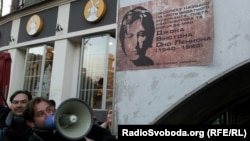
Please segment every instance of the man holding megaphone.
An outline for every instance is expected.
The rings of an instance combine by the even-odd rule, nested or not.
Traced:
[[[111,132],[93,123],[93,117],[91,108],[83,101],[77,98],[73,98],[66,100],[61,104],[60,104],[55,113],[52,109],[48,100],[41,97],[36,97],[29,102],[26,107],[23,113],[24,118],[29,126],[33,128],[34,134],[30,137],[29,141],[69,141],[73,140],[78,141],[85,141],[85,137],[86,137],[95,141],[118,141],[114,136],[112,136]]]

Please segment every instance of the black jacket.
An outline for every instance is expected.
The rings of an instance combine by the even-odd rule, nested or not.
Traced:
[[[14,115],[12,111],[11,111],[6,118],[4,127],[3,128],[2,141],[28,141],[29,137],[31,136],[33,132],[32,133],[32,128],[31,128],[28,126],[23,118],[24,117],[16,116]]]
[[[61,135],[56,131],[42,130],[34,129],[34,133],[33,134],[30,138],[29,141],[70,141],[70,140],[66,138]],[[86,137],[95,141],[117,141],[117,139],[107,130],[99,126],[94,124],[92,127],[92,128],[89,133],[88,133]],[[84,141],[87,139],[83,138],[76,141]]]

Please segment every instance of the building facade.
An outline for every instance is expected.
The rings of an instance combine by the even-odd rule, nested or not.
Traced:
[[[55,0],[51,1],[44,1],[25,7],[25,2],[23,7],[1,18],[0,33],[0,51],[10,53],[12,61],[7,100],[16,89],[26,89],[32,92],[33,96],[42,96],[48,99],[53,99],[59,104],[66,99],[73,97],[84,99],[98,114],[112,105],[114,123],[113,132],[117,133],[117,125],[122,124],[222,124],[249,123],[249,112],[245,109],[249,104],[250,85],[248,81],[250,68],[249,69],[250,50],[249,46],[250,32],[248,28],[250,22],[249,10],[247,6],[250,2],[246,0],[239,2],[232,0],[209,1],[205,0],[200,0],[195,3],[188,1],[180,3],[169,0],[159,0],[155,3],[149,0],[132,1],[128,0]],[[170,30],[164,32],[183,32],[187,31],[190,33],[173,36],[164,36],[164,40],[171,40],[175,37],[186,38],[202,35],[202,39],[179,41],[174,44],[185,44],[196,42],[206,44],[207,49],[201,54],[197,53],[201,60],[201,64],[196,63],[187,65],[165,65],[154,67],[136,67],[127,62],[123,62],[125,48],[121,48],[121,29],[123,12],[138,6],[145,6],[159,15],[153,18],[160,18],[159,13],[174,16],[174,25],[179,26],[178,30]],[[178,25],[176,19],[185,17],[182,13],[193,16],[187,27]],[[174,54],[171,59],[183,59],[193,53],[189,52],[183,57]],[[155,25],[157,30],[166,28],[160,22]],[[148,54],[159,61],[163,58]],[[201,18],[200,23],[195,26],[196,19]],[[162,12],[156,9],[168,9]],[[156,32],[159,37],[163,32]],[[147,16],[144,9],[143,17]],[[166,63],[167,58],[160,63]],[[100,12],[92,15],[96,11]],[[137,30],[136,27],[131,32]]]
[[[11,12],[1,18],[1,48],[1,53],[9,53],[12,59],[9,85],[4,87],[9,91],[4,93],[8,103],[10,95],[15,91],[19,89],[29,90],[34,97],[41,96],[47,99],[54,99],[58,105],[64,100],[72,97],[76,97],[86,101],[97,113],[102,121],[106,118],[105,113],[106,109],[112,106],[113,92],[114,88],[115,48],[116,13],[117,7],[117,1],[95,1],[92,6],[91,1],[76,1],[67,0],[63,1],[20,1],[22,6],[10,10]],[[91,8],[98,6],[98,10],[95,17],[91,15]]]

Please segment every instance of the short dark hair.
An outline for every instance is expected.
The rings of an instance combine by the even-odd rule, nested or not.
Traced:
[[[49,100],[46,99],[42,97],[36,97],[32,99],[26,106],[24,112],[23,110],[23,115],[24,119],[30,121],[34,121],[35,112],[34,110],[34,106],[39,103],[43,101],[48,103],[49,104],[50,104]]]
[[[121,44],[122,49],[125,54],[126,54],[125,47],[125,36],[127,32],[128,28],[127,25],[131,25],[133,23],[137,20],[140,20],[143,27],[144,29],[145,27],[145,36],[148,38],[143,42],[143,46],[144,46],[147,48],[152,47],[153,39],[155,31],[155,27],[153,17],[151,13],[145,8],[141,6],[138,6],[133,9],[129,10],[124,16],[121,23],[122,23],[121,26],[119,34],[119,37]]]
[[[49,100],[50,104],[51,105],[55,107],[56,106],[56,102],[52,99]]]
[[[25,94],[28,98],[29,102],[32,98],[32,96],[30,92],[26,90],[18,90],[16,91],[12,94],[10,98],[10,102],[12,103],[14,98],[18,95],[21,94]]]

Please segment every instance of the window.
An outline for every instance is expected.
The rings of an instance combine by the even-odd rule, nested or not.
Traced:
[[[87,102],[92,108],[97,109],[105,109],[110,106],[112,106],[113,96],[114,83],[115,55],[115,39],[109,35],[101,35],[103,36],[98,36],[86,38],[83,39],[81,65],[79,85],[79,98]]]
[[[33,96],[41,96],[47,99],[49,98],[50,83],[51,77],[53,59],[54,51],[53,47],[50,47],[46,45],[30,48],[27,49],[26,59],[25,66],[24,88],[24,89],[29,91],[31,92]]]

